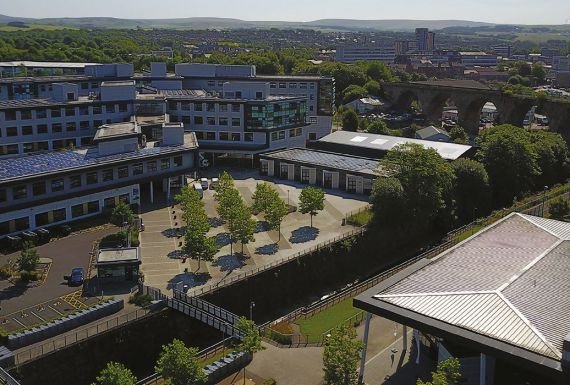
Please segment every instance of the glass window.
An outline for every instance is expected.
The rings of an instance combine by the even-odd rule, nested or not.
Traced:
[[[133,175],[142,175],[143,173],[143,165],[142,163],[138,163],[133,165]]]
[[[215,132],[205,132],[205,139],[208,140],[216,140],[216,136]]]
[[[60,123],[55,123],[53,124],[52,125],[52,133],[58,133],[62,132],[62,124]]]
[[[5,111],[5,120],[15,120],[17,119],[16,115],[16,111],[14,109],[13,111],[9,110],[7,111]]]
[[[29,153],[34,151],[34,143],[30,142],[23,144],[23,149],[24,153]]]
[[[284,140],[285,138],[285,131],[279,131],[279,140]]]
[[[105,198],[104,201],[104,207],[107,208],[114,208],[116,204],[115,202],[115,198],[113,197],[109,197],[111,198]]]
[[[76,131],[76,123],[74,122],[67,122],[66,125],[66,131],[70,132],[75,131]]]
[[[59,178],[57,179],[53,179],[51,182],[51,190],[52,192],[56,192],[64,190],[64,180],[63,178]]]
[[[195,133],[197,141],[198,140],[203,140],[204,138],[204,132],[200,131],[196,131]]]
[[[93,115],[102,114],[102,106],[100,105],[93,105]]]
[[[123,194],[119,196],[119,199],[123,202],[129,204],[130,202],[130,195],[128,194]]]
[[[59,108],[54,108],[50,110],[50,115],[52,118],[57,117],[61,117],[61,109]]]
[[[22,129],[22,135],[33,135],[33,127],[31,126],[23,126]]]
[[[84,208],[83,204],[79,204],[71,207],[71,210],[72,218],[76,218],[84,215]]]
[[[23,217],[15,220],[15,227],[16,231],[21,231],[28,230],[29,228],[29,217]]]
[[[36,110],[36,119],[45,119],[47,116],[47,110],[43,109],[39,109],[41,110]]]
[[[65,110],[65,116],[75,116],[75,107],[66,107]]]
[[[36,226],[44,226],[49,224],[49,217],[47,212],[43,212],[45,213],[36,214],[35,217]]]
[[[206,107],[207,112],[214,112],[215,110],[215,103],[208,103],[207,102]]]
[[[0,202],[5,202],[7,200],[7,196],[6,189],[0,189]]]
[[[231,140],[234,141],[240,141],[241,139],[240,133],[232,133],[231,136]]]
[[[225,103],[220,103],[219,106],[219,112],[227,112],[228,110],[228,105]]]
[[[120,103],[119,106],[119,112],[123,113],[128,111],[128,105],[125,103]]]
[[[32,187],[33,195],[36,196],[44,195],[46,192],[46,185],[45,181],[40,181],[42,182],[38,182],[34,183]]]
[[[45,151],[49,150],[49,143],[46,141],[41,141],[43,142],[38,142],[36,143],[38,152],[39,151]]]
[[[114,104],[107,104],[105,105],[106,113],[115,113],[116,111],[116,105]]]
[[[241,124],[241,119],[239,118],[232,118],[232,126],[235,127],[239,127]]]
[[[6,130],[6,136],[10,137],[17,136],[18,136],[18,134],[17,127],[7,127]]]
[[[222,126],[228,126],[228,122],[229,122],[228,118],[224,117],[220,117],[219,120],[219,125]]]
[[[82,180],[81,175],[75,175],[70,177],[70,188],[77,188],[81,187],[82,183]]]
[[[203,104],[201,103],[194,103],[194,111],[203,111]]]
[[[81,146],[88,146],[92,144],[92,137],[81,137]]]
[[[147,162],[147,171],[149,172],[153,172],[157,170],[157,162],[155,161],[151,161]]]
[[[301,169],[301,182],[304,183],[309,183],[309,170],[310,169],[303,167]]]
[[[90,214],[96,213],[99,212],[99,201],[92,201],[87,203],[87,213]]]
[[[82,130],[86,130],[90,129],[90,121],[80,121],[80,129]]]
[[[83,116],[89,115],[89,107],[87,106],[80,106],[79,109],[79,114]]]
[[[244,133],[244,141],[247,142],[253,142],[254,138],[253,133]]]
[[[271,141],[277,141],[278,139],[278,133],[276,132],[272,132],[271,135]]]
[[[270,84],[270,88],[274,89],[277,88],[277,84],[275,82],[271,82]]]
[[[228,141],[229,139],[229,133],[227,132],[220,132],[219,135],[219,140],[222,141]]]
[[[234,104],[230,105],[232,106],[232,112],[240,112],[240,105],[238,104]]]
[[[183,164],[183,157],[181,156],[177,156],[173,158],[173,162],[175,167],[181,167]]]
[[[28,120],[32,119],[32,111],[30,110],[21,110],[20,113],[21,119],[24,120]]]
[[[265,175],[264,176],[268,175],[268,161],[266,160],[262,160],[260,161],[261,169],[261,175]]]
[[[118,168],[118,177],[119,179],[126,178],[129,176],[128,166],[123,166]]]
[[[195,116],[194,119],[194,124],[198,125],[202,125],[203,123],[203,117],[199,116]]]
[[[56,222],[65,221],[67,217],[66,214],[66,210],[65,208],[61,208],[53,211],[53,218],[54,222]]]
[[[96,172],[90,172],[86,174],[86,181],[87,185],[95,184],[98,183],[98,173]]]
[[[14,200],[23,199],[27,197],[27,186],[25,185],[20,185],[13,187],[13,198]]]
[[[113,169],[107,169],[102,171],[102,178],[103,182],[112,181],[114,178]]]
[[[216,125],[216,121],[215,117],[207,117],[207,124],[212,126],[215,125]]]
[[[170,159],[168,158],[164,159],[161,159],[161,170],[168,169],[170,168]]]
[[[41,125],[37,125],[37,134],[47,134],[48,132],[48,128],[47,124],[39,124]]]
[[[280,84],[279,82],[279,87],[280,89],[284,89],[287,88],[286,83],[281,82]]]
[[[189,111],[191,108],[191,103],[189,102],[182,102],[181,105],[181,110],[185,111]]]

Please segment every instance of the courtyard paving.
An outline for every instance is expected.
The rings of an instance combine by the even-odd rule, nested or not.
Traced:
[[[367,196],[344,193],[339,191],[327,191],[324,210],[313,219],[313,228],[310,227],[310,217],[297,212],[287,215],[281,227],[281,231],[268,231],[264,226],[263,217],[258,215],[258,231],[255,235],[255,241],[245,246],[241,256],[241,244],[237,243],[231,247],[226,227],[218,220],[213,190],[205,190],[204,195],[205,207],[212,225],[209,235],[217,238],[220,249],[212,262],[202,262],[198,267],[198,261],[189,259],[184,260],[180,251],[182,239],[176,229],[184,226],[179,208],[167,205],[165,199],[160,203],[142,208],[142,217],[145,224],[145,231],[141,233],[142,270],[145,278],[145,284],[165,290],[184,285],[192,291],[205,285],[214,285],[225,279],[230,279],[249,270],[256,269],[281,260],[328,241],[354,230],[353,226],[342,226],[342,220],[350,213],[366,207],[368,203]],[[247,204],[253,204],[252,196],[258,183],[263,181],[255,170],[231,172],[235,180],[235,185]],[[276,180],[268,182],[273,184],[279,192],[281,198],[297,207],[300,193],[304,185],[289,181]],[[210,178],[219,175],[214,171],[207,175],[202,175]]]

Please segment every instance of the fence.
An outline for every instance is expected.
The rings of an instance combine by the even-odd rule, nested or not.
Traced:
[[[215,317],[232,325],[236,324],[240,317],[235,314],[196,297],[191,297],[181,291],[173,289],[173,298],[182,301],[199,310],[201,310]]]
[[[20,385],[20,383],[16,380],[7,372],[2,368],[0,366],[0,383],[8,385]]]
[[[214,284],[196,289],[190,289],[191,294],[195,296],[201,296],[212,292],[216,290],[233,284],[239,281],[255,276],[264,272],[281,266],[295,259],[298,259],[305,256],[337,243],[355,236],[360,236],[365,232],[365,228],[358,228],[350,231],[304,250],[267,265],[262,266],[252,270],[247,271],[228,279],[224,279],[215,284]]]
[[[53,338],[52,340],[36,345],[15,354],[15,365],[18,366],[46,355],[71,346],[100,334],[108,332],[126,324],[146,317],[152,311],[149,309],[139,309],[133,312],[128,313],[106,321],[103,321],[95,325],[89,326],[72,333],[69,333],[60,337]]]

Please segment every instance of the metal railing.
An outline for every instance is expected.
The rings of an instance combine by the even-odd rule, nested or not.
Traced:
[[[203,300],[196,297],[191,297],[181,291],[174,289],[173,294],[174,299],[184,302],[197,309],[205,312],[215,317],[232,325],[235,325],[238,321],[240,317],[233,313],[227,310]]]
[[[262,266],[255,269],[249,270],[229,278],[221,280],[215,284],[189,290],[190,293],[195,296],[201,296],[215,291],[221,288],[229,286],[237,282],[254,276],[283,265],[291,261],[305,256],[318,251],[333,244],[337,243],[355,236],[361,236],[365,231],[365,227],[352,230],[304,250],[296,253],[267,265]]]
[[[80,329],[74,332],[66,334],[62,336],[54,338],[46,342],[32,346],[22,351],[15,351],[15,365],[18,366],[29,361],[31,361],[84,341],[98,335],[106,333],[131,322],[144,318],[151,313],[151,309],[137,309],[136,311],[129,313],[89,326]]]
[[[0,367],[0,382],[1,384],[12,385],[20,385],[20,383],[15,379],[7,372],[4,369]]]

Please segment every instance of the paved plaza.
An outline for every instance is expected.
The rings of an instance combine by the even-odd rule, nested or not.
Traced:
[[[204,195],[204,203],[212,225],[209,235],[216,237],[220,250],[212,262],[202,262],[199,269],[198,261],[189,259],[184,262],[180,251],[183,238],[178,236],[177,228],[185,226],[180,219],[181,213],[178,207],[173,208],[164,202],[142,208],[142,217],[145,224],[145,231],[141,233],[142,270],[145,278],[145,284],[164,290],[170,289],[176,285],[186,285],[190,290],[206,285],[211,285],[249,270],[258,268],[276,262],[307,249],[331,240],[354,229],[350,226],[342,226],[342,222],[346,215],[367,206],[368,200],[367,196],[344,193],[340,191],[327,191],[325,209],[313,219],[313,228],[310,227],[310,217],[297,212],[287,215],[281,227],[281,237],[278,231],[267,231],[262,216],[258,216],[258,230],[255,236],[255,242],[245,245],[241,256],[241,243],[234,243],[232,252],[226,227],[218,220],[213,190],[205,190]],[[252,170],[231,173],[235,180],[235,185],[247,204],[253,204],[252,197],[257,183],[262,182],[257,172]],[[295,182],[278,180],[271,183],[278,189],[281,198],[297,207],[303,185]],[[210,178],[219,174],[211,172]]]

